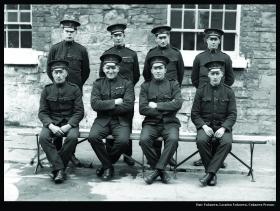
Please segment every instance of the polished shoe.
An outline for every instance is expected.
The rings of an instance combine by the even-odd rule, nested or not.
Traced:
[[[54,178],[54,182],[57,184],[58,184],[62,183],[65,179],[65,174],[64,170],[60,170],[57,172],[57,176]]]
[[[135,161],[130,158],[124,156],[124,162],[128,164],[127,165],[131,166],[135,165]]]
[[[152,184],[157,177],[160,176],[160,171],[157,169],[155,170],[149,175],[144,178],[144,181],[148,184]]]
[[[56,177],[58,172],[58,170],[55,170],[50,173],[52,174],[49,174],[49,175],[53,181]]]
[[[108,181],[108,180],[112,179],[112,178],[114,175],[114,168],[107,168],[106,170],[105,168],[103,175],[102,174],[102,178],[104,181]]]
[[[171,158],[168,163],[170,166],[174,167],[178,164],[177,163],[174,158]]]
[[[75,157],[75,154],[73,154],[70,160],[71,160],[71,161],[74,165],[74,166],[78,167],[82,167],[82,163]]]
[[[217,183],[217,178],[216,173],[208,183],[209,186],[215,186]]]
[[[164,170],[163,169],[160,173],[160,176],[163,183],[168,184],[169,183],[171,178],[170,177],[166,171]]]
[[[209,180],[212,180],[214,174],[210,173],[205,174],[202,178],[199,179],[199,180],[202,185],[205,186],[211,181]]]
[[[193,162],[193,165],[196,166],[203,166],[202,160],[200,159],[198,160]]]
[[[96,170],[96,174],[99,178],[100,177],[103,175],[105,168],[104,170],[103,166],[101,166],[97,168]]]
[[[221,166],[221,168],[224,168],[222,169],[226,168],[227,164],[223,162]]]

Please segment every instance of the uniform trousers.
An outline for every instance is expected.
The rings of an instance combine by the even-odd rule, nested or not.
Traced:
[[[171,158],[174,154],[178,146],[179,132],[179,127],[173,126],[164,125],[163,123],[158,123],[160,124],[152,125],[147,125],[149,124],[144,125],[141,131],[140,137],[140,141],[139,143],[143,151],[143,152],[152,168],[163,170],[166,166]],[[160,136],[162,136],[164,140],[164,147],[163,152],[162,152],[160,157],[158,157],[156,150],[154,146],[155,139],[159,137]]]
[[[112,148],[114,141],[113,139],[106,139],[106,148],[108,152],[110,152]],[[133,140],[129,139],[128,146],[125,152],[126,155],[131,156],[132,156],[132,141]],[[134,110],[131,112],[130,119],[130,133],[132,130],[133,122]]]
[[[57,151],[56,147],[53,142],[53,138],[57,138],[56,137],[49,128],[43,127],[39,137],[39,142],[43,149],[46,154],[48,161],[52,164],[53,168],[54,171],[66,168],[69,161],[76,147],[79,135],[79,127],[75,127],[70,129],[66,134],[66,137],[64,143],[59,151],[58,149]]]
[[[118,161],[118,160],[123,153],[124,153],[128,146],[128,143],[130,135],[130,129],[129,125],[125,126],[121,125],[118,120],[111,120],[106,126],[102,126],[99,124],[95,122],[93,124],[89,134],[88,140],[90,143],[98,158],[102,164],[102,165],[104,169],[110,168],[114,167],[111,165],[113,164]],[[105,145],[102,140],[102,139],[106,138],[109,134],[112,134],[114,141],[113,145],[110,151],[108,152],[105,147]]]
[[[205,172],[208,173],[216,173],[222,165],[228,154],[231,150],[232,146],[232,133],[227,131],[224,134],[221,138],[212,139],[212,137],[207,136],[204,130],[202,128],[197,131],[197,135],[196,142],[198,150],[202,160],[202,162],[205,168]],[[215,133],[216,131],[213,130]]]

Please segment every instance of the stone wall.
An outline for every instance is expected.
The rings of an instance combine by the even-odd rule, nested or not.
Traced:
[[[156,25],[167,23],[167,5],[96,5],[37,5],[33,6],[33,49],[45,52],[44,56],[40,57],[38,66],[4,66],[5,87],[4,94],[5,124],[9,124],[29,126],[42,126],[37,116],[40,94],[44,85],[50,82],[45,72],[46,62],[46,56],[51,45],[61,41],[59,22],[67,13],[77,17],[82,25],[78,30],[77,41],[87,47],[89,53],[91,74],[84,87],[85,118],[81,121],[81,127],[89,128],[97,115],[90,107],[90,95],[92,82],[98,77],[99,59],[100,55],[113,44],[110,38],[110,34],[106,31],[107,26],[116,22],[125,22],[128,26],[126,30],[126,45],[137,52],[141,71],[147,51],[155,45],[153,36],[149,31]],[[248,69],[234,69],[236,80],[233,86],[237,99],[238,113],[237,123],[234,127],[234,134],[262,134],[275,135],[276,127],[276,54],[276,9],[274,5],[242,5],[240,47],[240,53],[250,60]],[[195,132],[195,128],[190,119],[190,111],[195,91],[190,82],[191,68],[186,68],[182,91],[185,102],[178,115],[182,124],[181,131]],[[135,89],[136,97],[134,121],[133,125],[134,129],[140,129],[143,118],[138,111],[139,86],[143,81],[142,75]]]

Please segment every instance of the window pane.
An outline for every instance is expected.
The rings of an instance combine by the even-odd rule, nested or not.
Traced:
[[[223,13],[221,12],[212,12],[211,25],[212,28],[215,28],[222,29],[222,27]]]
[[[30,12],[21,12],[20,15],[20,21],[23,22],[30,22]]]
[[[8,12],[8,22],[17,22],[18,20],[17,16],[17,12]]]
[[[225,8],[228,9],[237,9],[237,5],[231,4],[226,4]]]
[[[208,12],[203,11],[199,11],[198,14],[198,27],[199,29],[203,29],[208,28],[209,24],[209,12],[207,11]]]
[[[182,11],[171,11],[171,27],[174,28],[182,28]]]
[[[199,32],[198,34],[197,32],[197,50],[202,50],[206,49],[206,47],[204,39],[204,33],[203,32]]]
[[[31,25],[21,25],[21,29],[32,29]]]
[[[195,34],[191,32],[187,32],[183,34],[183,50],[194,50],[194,36]]]
[[[225,33],[224,36],[223,43],[224,41],[223,46],[224,50],[229,51],[234,51],[235,47],[235,34],[233,33]]]
[[[171,32],[170,39],[170,41],[171,45],[179,49],[181,49],[181,32]]]
[[[30,5],[28,4],[20,4],[19,7],[20,9],[25,10],[30,10]]]
[[[212,9],[223,9],[223,4],[212,4]]]
[[[184,16],[184,28],[187,29],[195,29],[195,12],[193,11],[185,11]]]
[[[21,34],[21,48],[31,48],[32,46],[32,35],[31,31],[22,31]]]
[[[225,15],[225,21],[224,25],[225,23],[224,28],[226,30],[235,30],[236,28],[236,12],[226,12]]]
[[[172,3],[171,8],[182,8],[182,4],[173,4]]]
[[[198,4],[198,9],[209,9],[209,6],[211,5],[207,4]]]
[[[8,4],[7,7],[7,9],[12,10],[17,10],[18,8],[18,4]]]
[[[186,4],[184,5],[186,9],[195,9],[195,4]]]
[[[19,29],[19,25],[8,25],[8,29]]]
[[[18,48],[19,46],[19,32],[17,31],[8,31],[8,47],[11,48]]]

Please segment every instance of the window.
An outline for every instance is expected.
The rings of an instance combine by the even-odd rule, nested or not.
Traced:
[[[170,39],[170,44],[181,50],[184,60],[185,66],[191,66],[195,55],[206,49],[206,45],[204,41],[204,28],[216,28],[221,29],[225,32],[222,37],[220,49],[230,55],[233,61],[236,57],[235,65],[240,66],[236,63],[240,62],[239,51],[240,18],[241,5],[225,4],[173,4],[168,6],[168,23],[172,28]],[[241,66],[245,65],[244,61]],[[192,61],[189,61],[191,57]]]
[[[27,4],[7,4],[5,5],[4,6],[4,48],[32,48],[32,14],[31,5]]]

